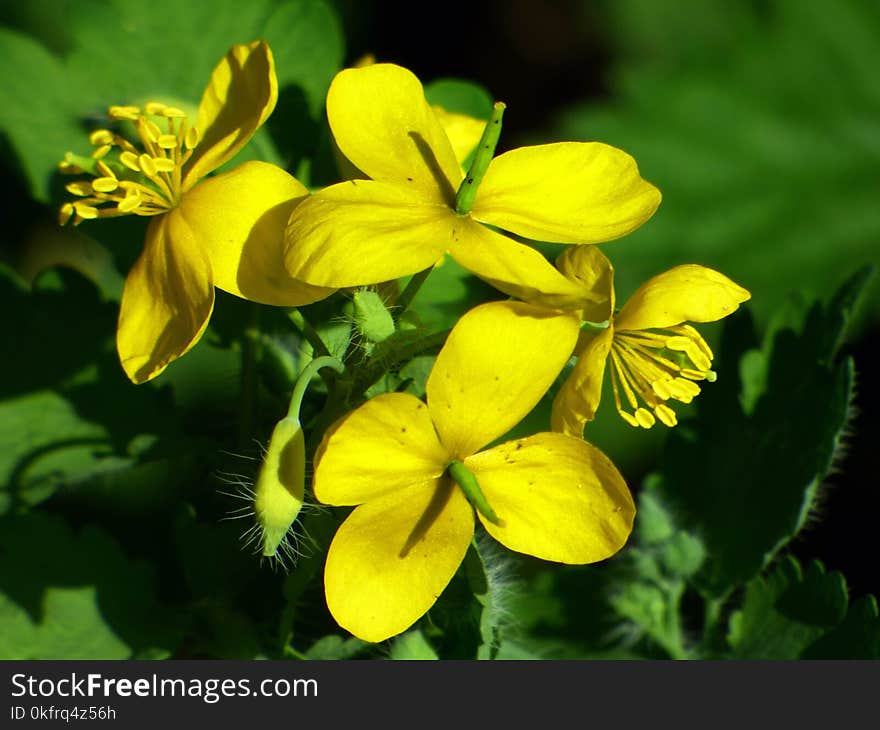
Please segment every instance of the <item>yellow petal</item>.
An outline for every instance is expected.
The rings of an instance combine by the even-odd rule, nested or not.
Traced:
[[[453,149],[456,158],[461,166],[474,150],[479,142],[487,122],[462,114],[450,112],[439,106],[434,105],[432,108],[448,137]]]
[[[473,511],[462,492],[446,478],[428,487],[423,485],[394,492],[356,508],[338,530],[329,549],[325,569],[325,591],[328,608],[339,625],[365,641],[379,642],[407,629],[431,607],[450,581],[464,557],[473,535],[474,524]]]
[[[209,264],[185,218],[176,209],[152,219],[147,231],[144,250],[128,274],[123,290],[117,334],[117,347],[123,368],[133,382],[142,383],[161,373],[168,364],[188,351],[200,338],[210,318],[214,300],[214,292]]]
[[[263,40],[249,44],[233,46],[214,70],[200,102],[196,126],[200,134],[200,141],[186,165],[182,185],[184,191],[189,190],[200,179],[233,157],[247,142],[273,111],[278,94],[273,55],[268,45]]]
[[[375,180],[397,184],[415,191],[427,202],[452,204],[458,186],[463,176],[448,138],[430,105],[426,101],[421,83],[409,70],[392,64],[376,64],[367,67],[343,70],[334,78],[327,95],[327,115],[336,143],[345,157],[354,165]]]
[[[547,560],[571,564],[591,563],[610,557],[624,545],[632,529],[635,507],[626,483],[612,462],[598,449],[578,438],[556,433],[540,433],[527,438],[509,442],[466,459],[465,464],[473,471],[489,503],[502,522],[502,526],[493,524],[479,515],[487,531],[496,539],[510,549]]]
[[[720,319],[733,313],[741,303],[750,299],[750,293],[719,272],[702,266],[690,264],[678,266],[654,277],[643,284],[626,303],[615,319],[615,327],[619,330],[636,330],[667,327],[687,321],[694,322],[708,322]]]
[[[577,341],[579,322],[576,314],[559,312],[519,302],[493,302],[476,307],[463,315],[451,332],[437,358],[427,382],[427,396],[430,412],[441,441],[453,456],[460,459],[473,453],[517,424],[540,400],[568,360]]]
[[[184,196],[178,209],[195,233],[199,244],[206,251],[212,266],[215,286],[245,299],[276,306],[300,306],[322,299],[333,293],[334,289],[311,286],[293,278],[284,270],[283,248],[285,227],[291,212],[308,193],[303,185],[282,169],[268,163],[253,161],[238,166],[229,172],[204,180]]]
[[[592,290],[566,278],[536,250],[492,230],[468,217],[457,217],[449,249],[449,253],[458,263],[506,294],[537,304],[560,309],[578,309],[592,305],[598,297]]]
[[[475,218],[533,240],[582,244],[609,241],[628,234],[644,223],[658,207],[661,197],[658,190],[640,177],[635,160],[625,152],[601,143],[562,142],[553,144],[518,148],[501,155],[493,160],[480,186],[472,212]]]
[[[287,226],[285,264],[290,275],[314,285],[338,288],[372,284],[412,274],[432,266],[446,250],[456,215],[444,205],[425,204],[415,193],[398,186],[366,180],[353,180],[326,188],[304,200],[294,211]]]
[[[551,418],[552,430],[578,437],[582,436],[585,423],[593,420],[600,401],[605,368],[613,337],[613,329],[610,327],[597,335],[583,334],[582,339],[586,340],[583,347],[578,346],[578,357],[577,362],[554,399]]]
[[[428,482],[441,476],[451,458],[439,443],[426,405],[414,396],[401,393],[389,393],[374,397],[339,420],[324,437],[316,455],[313,488],[317,500],[331,505],[356,505],[414,484]]]
[[[615,299],[613,280],[613,268],[607,257],[594,245],[577,245],[566,248],[556,261],[556,266],[564,276],[595,295],[597,302],[585,304],[581,317],[588,322],[600,323],[610,319],[614,311]]]

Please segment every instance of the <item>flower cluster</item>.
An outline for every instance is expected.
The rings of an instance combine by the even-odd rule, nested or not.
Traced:
[[[617,412],[631,426],[677,425],[671,402],[689,403],[700,391],[700,382],[715,380],[710,346],[691,324],[722,319],[750,297],[748,292],[717,271],[693,264],[678,266],[647,281],[616,311],[612,265],[597,245],[623,237],[645,223],[660,205],[660,191],[642,178],[631,155],[600,142],[566,142],[518,148],[494,157],[505,105],[498,103],[486,124],[430,105],[416,76],[393,63],[341,70],[327,91],[327,118],[348,179],[312,193],[286,171],[265,162],[249,162],[209,177],[239,151],[271,114],[278,96],[272,53],[263,41],[232,48],[210,78],[193,122],[183,110],[161,102],[109,108],[116,126],[91,133],[92,157],[67,154],[61,171],[92,176],[66,186],[77,199],[62,206],[61,223],[130,214],[151,217],[142,254],[127,275],[116,340],[122,366],[133,382],[149,381],[198,342],[210,319],[216,288],[262,304],[297,308],[351,288],[376,286],[408,276],[419,282],[446,255],[509,298],[479,305],[461,317],[445,338],[426,383],[424,400],[411,393],[390,392],[364,397],[375,378],[350,376],[344,399],[349,408],[322,433],[314,457],[313,494],[323,504],[353,508],[340,525],[327,554],[324,577],[327,605],[339,624],[364,640],[381,641],[408,628],[429,610],[459,568],[479,522],[492,537],[511,550],[559,563],[584,564],[608,559],[626,543],[636,511],[624,479],[606,455],[583,439],[584,426],[596,416],[607,366]],[[276,429],[257,487],[257,516],[264,528],[263,554],[272,554],[302,506],[305,450],[297,405]],[[502,441],[561,379],[546,432]],[[554,264],[526,241],[569,244]],[[393,340],[395,320],[389,317],[382,336]],[[333,368],[357,369],[353,357]],[[298,405],[308,378],[297,386]]]

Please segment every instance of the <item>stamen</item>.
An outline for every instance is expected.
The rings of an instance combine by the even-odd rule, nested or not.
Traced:
[[[93,219],[98,217],[98,209],[92,206],[79,202],[73,204],[76,214],[83,219]]]
[[[59,214],[59,225],[63,226],[67,224],[73,215],[75,211],[74,206],[70,203],[64,203],[60,209]]]
[[[95,179],[92,183],[92,187],[95,191],[103,193],[113,193],[118,187],[118,180],[114,177],[102,177]]]
[[[635,418],[641,428],[650,429],[655,423],[655,418],[649,411],[643,408],[638,408],[635,413]]]
[[[615,331],[611,353],[611,372],[616,404],[621,417],[632,425],[650,429],[657,420],[670,427],[677,425],[677,417],[666,401],[675,400],[687,405],[702,391],[696,380],[713,380],[715,375],[711,369],[712,351],[697,331],[691,325],[677,325],[663,330],[651,331]],[[620,400],[620,389],[635,414],[623,411]]]
[[[187,149],[190,150],[194,149],[198,144],[200,140],[200,132],[195,126],[188,128],[184,139],[184,143]]]
[[[64,187],[67,191],[75,195],[84,197],[92,194],[93,192],[91,184],[86,181],[78,181],[69,183]]]
[[[165,173],[172,172],[176,166],[173,159],[161,157],[152,158],[152,162],[156,170],[159,172]]]
[[[111,106],[107,112],[111,119],[137,121],[140,116],[140,109],[135,106]]]
[[[82,180],[67,185],[67,190],[82,200],[63,205],[59,211],[59,220],[62,225],[71,221],[76,225],[83,220],[129,214],[149,216],[163,213],[177,204],[181,194],[181,168],[200,141],[199,130],[188,125],[185,111],[159,102],[149,102],[143,107],[125,105],[111,106],[107,113],[112,120],[134,122],[140,141],[141,148],[110,129],[96,129],[88,137],[94,148],[90,158],[67,153],[59,166],[59,171],[70,174],[88,174],[95,178],[92,182]],[[165,132],[150,116],[165,119],[161,126],[168,126]],[[114,148],[118,151],[115,160],[108,156]]]
[[[159,102],[150,102],[145,105],[145,110],[146,114],[157,116],[161,116],[166,108],[166,105]]]
[[[677,418],[675,413],[671,408],[664,404],[659,404],[654,408],[654,413],[659,420],[665,425],[670,428],[677,425]]]
[[[117,210],[124,213],[129,213],[133,211],[141,205],[141,198],[137,193],[128,195],[118,203]]]
[[[155,178],[157,175],[157,171],[152,157],[146,154],[141,154],[138,158],[138,163],[144,174],[151,178]]]
[[[142,172],[138,161],[138,157],[136,154],[129,151],[125,151],[119,154],[119,161],[126,167],[135,172]]]
[[[114,136],[113,133],[105,129],[100,129],[92,132],[89,138],[90,144],[96,146],[113,145]]]

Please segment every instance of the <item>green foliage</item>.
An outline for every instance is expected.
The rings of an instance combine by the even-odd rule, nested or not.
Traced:
[[[155,575],[148,564],[128,559],[114,540],[101,530],[91,527],[76,532],[59,517],[33,513],[26,516],[0,518],[0,572],[3,576],[3,586],[0,592],[0,656],[6,659],[101,659],[154,658],[171,655],[179,639],[174,614],[160,604],[156,594]]]
[[[657,490],[679,517],[682,525],[702,539],[709,554],[697,581],[707,595],[720,596],[756,575],[784,543],[788,542],[807,521],[821,483],[830,468],[847,421],[853,378],[852,361],[835,356],[856,297],[868,279],[861,271],[826,305],[816,303],[806,314],[802,330],[779,329],[760,351],[761,367],[756,368],[755,356],[749,362],[764,375],[752,374],[749,392],[750,409],[743,406],[735,366],[756,341],[746,316],[733,318],[726,329],[719,360],[727,378],[702,394],[697,418],[671,433],[663,458]]]
[[[0,404],[0,658],[575,659],[773,659],[880,658],[880,620],[874,596],[850,596],[844,574],[789,555],[795,539],[811,520],[846,436],[853,397],[854,363],[840,351],[880,304],[870,268],[861,269],[831,295],[841,270],[875,259],[880,222],[877,211],[878,95],[873,69],[880,52],[880,13],[869,0],[847,0],[817,9],[792,0],[735,3],[689,0],[673,9],[649,0],[604,2],[616,50],[610,101],[573,107],[559,121],[559,137],[598,138],[629,150],[665,197],[656,218],[629,239],[608,247],[618,275],[620,301],[648,276],[688,260],[714,266],[752,290],[752,302],[724,325],[717,362],[719,374],[671,432],[633,430],[604,408],[585,433],[630,474],[639,509],[631,542],[613,559],[591,566],[559,566],[499,551],[479,532],[461,567],[430,611],[411,630],[378,646],[342,633],[325,608],[322,575],[327,548],[349,508],[320,507],[310,492],[293,534],[294,554],[284,564],[263,562],[247,542],[253,520],[250,492],[271,427],[284,413],[296,377],[312,356],[328,353],[347,362],[346,373],[323,372],[312,383],[302,411],[309,461],[332,423],[367,396],[396,391],[424,397],[427,378],[446,333],[469,308],[502,296],[447,256],[426,277],[333,296],[295,311],[257,306],[218,291],[211,322],[200,344],[152,382],[135,388],[121,372],[114,340],[122,283],[143,242],[146,221],[123,219],[59,230],[50,219],[61,198],[56,166],[65,151],[88,152],[87,131],[104,125],[107,105],[161,98],[194,108],[213,68],[232,44],[266,38],[275,55],[280,95],[274,114],[235,162],[254,157],[282,165],[310,186],[338,179],[323,107],[326,89],[343,62],[343,28],[324,0],[138,4],[124,0],[44,1],[0,8],[2,155],[16,183],[9,208],[0,281],[4,326]],[[440,79],[426,85],[427,100],[452,111],[488,120],[494,99],[485,88],[467,79]],[[508,437],[547,430],[551,391]]]
[[[260,158],[294,168],[317,148],[325,92],[342,59],[341,27],[325,3],[320,0],[256,0],[243,5],[233,0],[183,5],[166,0],[145,4],[114,0],[84,0],[60,3],[54,10],[64,23],[66,52],[63,57],[53,54],[38,39],[7,28],[0,28],[0,50],[14,74],[6,74],[0,90],[0,127],[5,131],[26,175],[31,193],[38,201],[51,202],[53,174],[65,151],[89,153],[86,130],[106,125],[106,109],[110,104],[141,103],[154,99],[170,99],[195,109],[214,67],[232,45],[262,38],[268,40],[275,54],[280,97],[279,112],[269,125],[271,135],[262,129],[250,146],[258,148]],[[245,151],[238,161],[248,158]]]
[[[606,250],[616,267],[621,298],[650,276],[688,260],[717,268],[753,292],[752,310],[763,324],[782,306],[788,291],[801,291],[810,297],[824,297],[836,284],[837,272],[854,269],[868,261],[879,263],[880,209],[874,204],[880,192],[876,170],[880,161],[880,96],[873,71],[880,56],[880,8],[871,0],[843,0],[829,4],[776,0],[764,3],[693,0],[672,5],[642,0],[603,3],[617,51],[611,77],[612,99],[603,103],[587,102],[564,111],[553,133],[559,139],[594,139],[618,146],[634,155],[644,176],[663,191],[663,204],[648,225]],[[858,329],[880,312],[880,288],[873,286]]]
[[[760,577],[748,583],[742,608],[731,616],[728,636],[732,658],[763,659],[880,659],[880,621],[874,596],[865,596],[850,604],[844,577],[836,571],[827,573],[821,564],[814,561],[804,568],[793,558],[787,556],[766,579]]]

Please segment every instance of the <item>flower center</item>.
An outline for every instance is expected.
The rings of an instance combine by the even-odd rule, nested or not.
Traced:
[[[95,148],[90,158],[68,153],[58,169],[65,174],[91,174],[95,179],[74,181],[65,188],[80,200],[62,205],[59,222],[64,225],[72,218],[75,226],[83,220],[131,214],[149,216],[164,213],[177,205],[181,196],[182,168],[201,139],[198,128],[189,125],[186,114],[180,109],[157,102],[149,102],[143,109],[133,106],[110,106],[109,115],[112,120],[127,120],[133,123],[140,139],[142,150],[120,135],[108,129],[100,129],[90,133],[90,142]],[[113,160],[110,154],[114,148],[118,151]]]
[[[634,427],[651,428],[657,419],[671,428],[678,423],[675,413],[667,404],[668,399],[688,404],[702,391],[694,381],[705,380],[713,382],[717,376],[711,369],[713,353],[701,335],[690,325],[683,324],[659,330],[615,331],[610,354],[612,382],[616,406],[621,416]],[[623,409],[623,399],[631,407],[632,413]]]

